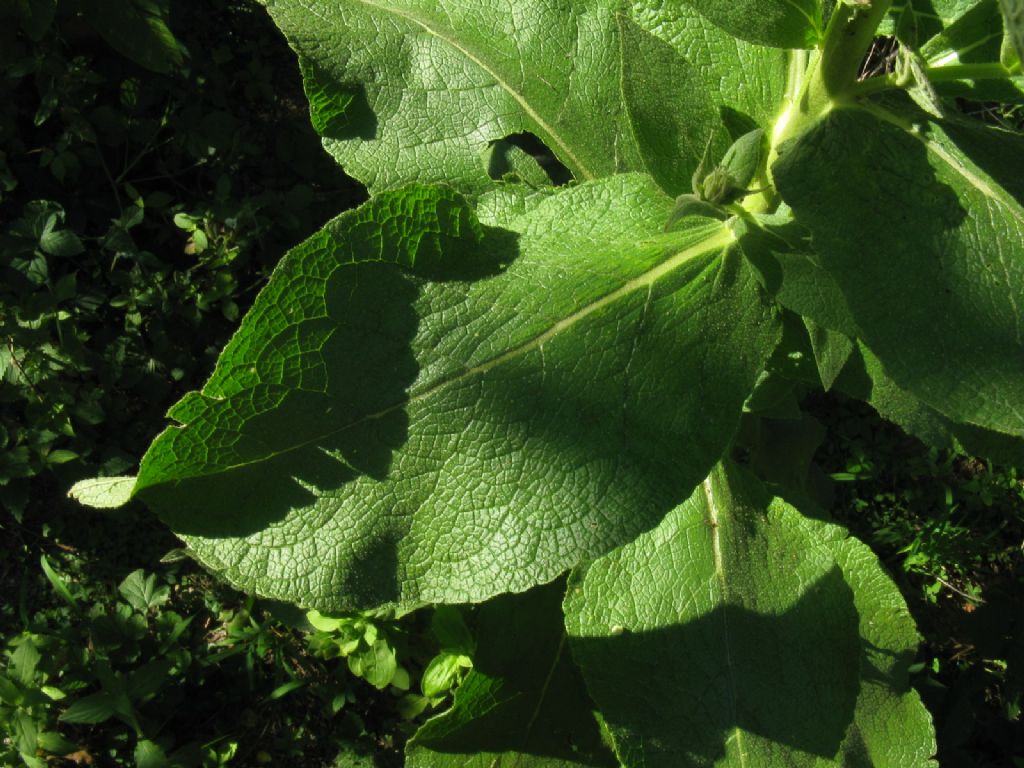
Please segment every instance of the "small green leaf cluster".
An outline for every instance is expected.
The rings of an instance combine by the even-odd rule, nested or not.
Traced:
[[[392,620],[375,619],[372,614],[324,615],[317,611],[307,612],[307,619],[316,631],[308,637],[309,647],[314,655],[327,660],[340,657],[346,659],[348,670],[379,690],[389,689],[397,698],[395,709],[404,719],[412,720],[430,708],[435,708],[442,704],[472,666],[471,656],[475,648],[475,644],[459,610],[451,606],[438,606],[433,613],[430,634],[439,648],[422,669],[418,693],[410,691],[414,682],[408,664],[417,662],[409,643],[422,644],[424,638],[410,637],[405,626]],[[339,695],[332,703],[332,712],[338,712],[353,695]]]

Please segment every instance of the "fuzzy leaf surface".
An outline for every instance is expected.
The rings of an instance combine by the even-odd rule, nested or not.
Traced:
[[[727,228],[714,221],[665,234],[661,229],[673,202],[646,177],[625,175],[561,191],[535,204],[507,230],[482,227],[462,198],[445,188],[412,187],[378,195],[358,210],[344,214],[286,257],[225,350],[204,390],[187,395],[168,415],[178,423],[159,436],[143,460],[135,492],[178,532],[198,558],[244,589],[328,611],[396,604],[479,601],[500,592],[525,590],[656,525],[706,475],[731,438],[758,371],[778,340],[777,322]]]
[[[303,61],[307,89],[317,93],[347,90],[353,100],[346,109],[349,121],[341,130],[324,132],[326,147],[350,173],[364,182],[371,191],[411,181],[453,183],[469,191],[490,184],[480,157],[490,143],[524,131],[532,132],[552,150],[581,182],[617,171],[618,144],[626,140],[622,129],[618,74],[620,66],[615,2],[551,4],[534,0],[510,5],[489,0],[426,2],[422,0],[364,0],[339,4],[318,0],[270,0],[267,8]]]
[[[817,0],[685,0],[685,2],[722,29],[738,38],[767,46],[782,48],[811,48],[820,37],[822,30],[822,4]]]
[[[723,31],[688,5],[670,0],[634,0],[630,7],[630,17],[641,28],[671,45],[688,64],[700,70],[733,138],[754,127],[769,125],[777,115],[785,91],[788,65],[788,52],[745,42]],[[722,149],[730,143],[724,139]]]
[[[918,638],[901,596],[868,549],[834,525],[803,518],[793,507],[772,498],[752,475],[734,466],[720,465],[686,502],[667,516],[659,527],[574,573],[564,603],[571,646],[591,693],[605,717],[620,761],[626,766],[670,767],[711,766],[812,766],[865,765],[927,767],[935,747],[929,715],[906,680]]]
[[[673,30],[673,49],[683,60],[668,61],[655,44],[666,41],[659,24],[642,23],[631,29],[630,13],[616,0],[551,4],[540,0],[509,4],[492,0],[406,0],[329,3],[318,0],[269,0],[267,7],[299,56],[315,127],[322,132],[327,150],[372,192],[414,181],[448,183],[471,195],[492,186],[483,158],[491,145],[523,132],[533,133],[581,182],[621,172],[658,168],[669,136],[635,131],[636,107],[661,92],[674,96],[658,115],[679,130],[676,143],[694,133],[705,133],[697,149],[687,146],[680,162],[689,163],[705,144],[708,110],[690,108],[699,101],[748,113],[746,92],[718,85],[736,78],[750,82],[759,100],[781,90],[784,71],[774,66],[780,52],[733,42],[690,9],[678,13],[693,22]],[[658,65],[639,71],[635,65],[637,52]],[[666,189],[675,194],[675,180]]]
[[[777,187],[799,221],[810,230],[820,266],[832,276],[864,341],[877,356],[895,382],[953,420],[1020,437],[1024,433],[1024,209],[1019,201],[1024,170],[1024,138],[985,129],[940,124],[917,114],[914,123],[877,107],[875,115],[859,109],[836,109],[799,139],[784,146],[774,170]]]

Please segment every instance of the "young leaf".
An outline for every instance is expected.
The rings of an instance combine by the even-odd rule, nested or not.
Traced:
[[[395,650],[389,646],[385,640],[380,639],[364,650],[349,656],[347,660],[350,671],[355,675],[364,679],[378,689],[383,689],[392,683],[398,669]]]
[[[736,466],[720,465],[685,504],[673,511],[659,527],[575,573],[566,594],[565,609],[572,650],[613,737],[617,755],[624,766],[737,765],[786,766],[897,765],[906,768],[930,766],[935,746],[927,711],[907,684],[907,673],[918,639],[902,598],[868,549],[831,524],[806,519],[784,502],[770,499],[756,478]]]
[[[1012,435],[1024,435],[1024,269],[1024,210],[1014,193],[1024,175],[1024,139],[990,130],[966,128],[932,121],[917,113],[915,123],[879,109],[880,118],[859,109],[837,109],[800,139],[784,146],[773,171],[779,190],[800,222],[810,229],[822,268],[833,277],[866,344],[876,353],[896,383],[952,419]]]
[[[615,766],[615,762],[602,742],[583,683],[569,653],[561,620],[560,602],[564,593],[564,579],[520,595],[504,595],[486,603],[478,613],[479,650],[474,666],[455,693],[453,708],[425,723],[408,743],[406,768],[482,768],[507,764],[533,768],[577,768],[581,766]]]
[[[161,605],[169,599],[170,593],[169,588],[165,585],[157,585],[157,574],[146,575],[142,569],[137,569],[124,578],[118,587],[118,591],[128,604],[141,613],[145,613],[152,608]]]
[[[462,200],[448,190],[417,187],[378,195],[359,210],[344,214],[286,258],[225,351],[204,390],[187,396],[169,414],[180,423],[159,436],[142,462],[136,492],[185,538],[196,557],[245,588],[330,612],[390,603],[467,602],[547,581],[584,558],[600,554],[655,524],[688,493],[726,448],[760,367],[777,340],[777,324],[726,228],[716,221],[665,234],[661,229],[672,203],[646,178],[626,175],[548,195],[516,223],[518,256],[510,249],[511,233],[479,227]]]

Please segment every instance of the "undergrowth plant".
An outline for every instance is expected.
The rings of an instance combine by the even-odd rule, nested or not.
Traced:
[[[427,721],[406,745],[407,766],[588,765],[927,766],[936,748],[930,717],[908,680],[919,637],[898,591],[868,548],[825,517],[823,478],[810,461],[823,430],[799,405],[806,392],[837,388],[928,443],[1013,463],[1024,457],[1024,138],[959,116],[954,98],[1012,101],[1021,98],[1022,4],[1017,0],[847,0],[492,2],[485,0],[319,2],[268,0],[267,8],[298,54],[314,125],[337,161],[372,194],[287,254],[222,354],[208,383],[176,404],[133,478],[97,479],[75,487],[77,497],[100,507],[140,498],[183,539],[193,557],[240,588],[316,610],[321,618],[356,610],[407,612],[426,604],[480,604],[472,661],[449,710]],[[897,40],[889,65],[863,72],[864,59],[879,35]]]

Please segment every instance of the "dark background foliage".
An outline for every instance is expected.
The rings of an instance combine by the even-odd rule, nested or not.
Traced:
[[[416,721],[443,704],[453,677],[424,697],[422,673],[445,647],[435,621],[421,612],[400,621],[352,616],[338,631],[314,631],[299,612],[241,596],[179,555],[176,539],[144,510],[132,507],[105,515],[65,500],[66,488],[82,477],[131,473],[174,400],[200,383],[281,254],[340,212],[365,200],[365,191],[328,159],[310,125],[295,59],[256,0],[131,0],[116,23],[91,0],[21,0],[0,5],[0,576],[0,764],[129,766],[399,765],[402,744]],[[873,547],[897,578],[926,638],[914,678],[936,719],[943,766],[1023,766],[1024,617],[1024,490],[1020,470],[926,449],[856,402],[820,396],[804,404],[828,429],[816,459],[835,484],[833,514]],[[1013,112],[970,105],[988,118],[1020,119]],[[390,658],[387,676],[372,666]]]

